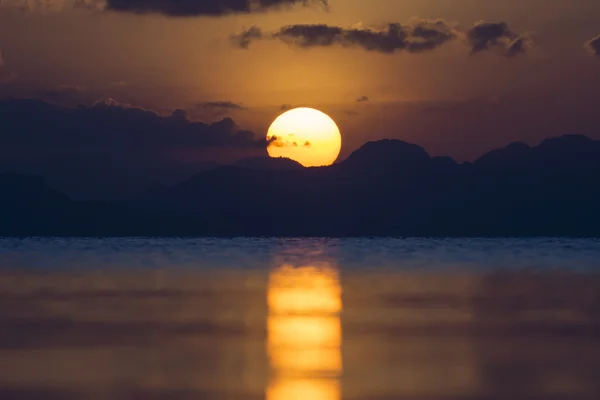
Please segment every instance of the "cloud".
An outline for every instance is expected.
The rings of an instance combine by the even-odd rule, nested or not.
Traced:
[[[260,27],[253,26],[248,29],[243,31],[237,35],[233,35],[231,38],[236,45],[240,47],[245,49],[249,48],[250,43],[255,40],[259,40],[263,38],[263,33]]]
[[[5,67],[6,63],[1,51],[0,52],[0,84],[5,84],[10,82],[16,79],[17,75],[9,71],[7,71]]]
[[[139,14],[150,13],[155,13],[175,17],[205,16],[216,17],[234,14],[246,14],[257,13],[290,8],[297,5],[305,7],[320,6],[324,8],[328,8],[328,0],[106,0],[106,9],[111,11],[135,13]]]
[[[533,44],[532,38],[526,35],[521,35],[511,42],[509,44],[506,50],[505,56],[509,57],[514,57],[520,55],[525,54],[532,48]]]
[[[23,11],[42,12],[55,12],[70,9],[93,11],[103,11],[106,7],[106,0],[24,0],[0,0],[0,8],[15,8]]]
[[[230,101],[215,101],[213,102],[207,102],[201,103],[200,102],[199,107],[207,109],[216,109],[237,110],[243,110],[247,108],[245,107],[240,104],[234,103]]]
[[[39,86],[37,85],[29,86],[21,84],[14,88],[17,90],[8,91],[5,95],[0,98],[7,98],[11,97],[36,99],[57,105],[68,106],[77,106],[82,104],[91,105],[98,101],[102,95],[88,91],[86,88],[79,85],[64,84],[52,86]],[[0,68],[0,79],[2,75],[2,71]]]
[[[299,104],[282,104],[279,108],[279,110],[284,111],[288,111],[296,108],[307,107],[312,107],[312,105],[308,104],[301,103]]]
[[[186,113],[178,109],[169,116],[161,116],[154,112],[133,107],[127,107],[111,99],[97,102],[92,106],[63,107],[39,100],[25,99],[7,99],[0,102],[0,147],[6,148],[10,145],[19,145],[27,148],[36,147],[40,150],[67,148],[74,149],[97,149],[101,148],[119,150],[134,148],[141,148],[157,150],[175,147],[266,147],[266,141],[255,139],[253,133],[239,128],[231,118],[225,118],[216,123],[208,124],[188,120]],[[21,132],[28,132],[24,136]]]
[[[294,141],[293,139],[295,135],[293,134],[287,134],[287,139],[281,136],[272,136],[268,141],[268,146],[279,147],[277,148],[292,147],[300,147],[297,141]],[[312,146],[311,142],[307,140],[301,146],[305,148],[309,148]]]
[[[161,115],[151,111],[129,106],[109,98],[90,106],[80,105],[73,107],[62,106],[35,99],[13,99],[0,100],[0,170],[37,174],[47,177],[56,189],[87,198],[106,198],[126,193],[133,194],[155,184],[171,184],[185,179],[201,171],[204,164],[226,162],[248,157],[266,156],[267,140],[239,127],[231,118],[223,118],[213,123],[192,122],[184,110],[174,110],[171,115]]]
[[[596,56],[600,57],[600,35],[599,35],[594,38],[590,40],[585,44],[585,48],[592,54]]]
[[[399,51],[405,51],[411,53],[416,53],[433,50],[456,38],[458,33],[450,24],[443,20],[415,19],[404,25],[393,23],[382,29],[358,26],[346,28],[321,24],[309,25],[305,24],[284,26],[275,32],[265,33],[259,28],[254,26],[240,33],[231,36],[233,43],[242,48],[248,48],[252,41],[270,39],[279,40],[292,46],[301,48],[326,47],[360,48],[364,50],[390,54]]]
[[[287,138],[280,136],[273,135],[268,141],[268,146],[279,147],[277,148],[292,147],[299,147],[298,142],[293,140],[295,134],[287,134]],[[308,147],[310,147],[310,142],[307,146],[305,141],[303,146]]]
[[[527,52],[532,47],[532,40],[528,34],[518,34],[511,30],[506,22],[494,23],[479,22],[475,24],[465,33],[467,42],[470,45],[472,54],[479,53],[485,51],[493,51],[498,52],[507,57],[513,57]]]
[[[107,11],[140,14],[160,14],[171,17],[192,17],[196,16],[219,17],[234,14],[247,14],[289,9],[295,6],[310,7],[318,7],[329,10],[328,0],[0,0],[0,7],[13,8],[26,11],[41,12],[56,12],[64,10]]]
[[[35,93],[35,97],[54,103],[64,105],[75,105],[83,103],[87,103],[91,99],[90,94],[88,94],[85,88],[77,85],[60,85],[55,87],[40,89]]]
[[[131,104],[125,103],[118,101],[111,97],[108,97],[108,98],[96,100],[92,105],[94,107],[111,107],[130,108],[134,108]],[[176,110],[172,113],[176,114],[175,113],[180,110]]]
[[[413,18],[403,25],[399,23],[390,23],[383,30],[359,25],[348,28],[319,24],[301,24],[284,26],[273,32],[265,32],[261,28],[254,26],[230,36],[231,42],[239,48],[248,49],[253,41],[266,40],[278,40],[298,48],[332,47],[351,48],[359,48],[366,51],[388,54],[399,52],[420,53],[434,50],[458,38],[464,38],[474,54],[487,50],[498,52],[507,57],[512,57],[526,53],[532,46],[532,38],[527,34],[518,34],[512,31],[506,23],[490,23],[478,22],[465,32],[458,30],[455,25],[442,19],[431,19]]]
[[[357,97],[356,102],[369,102],[370,100],[368,96],[362,96],[358,98]]]
[[[189,108],[190,113],[196,118],[205,119],[209,119],[220,118],[231,113],[246,110],[247,108],[241,104],[235,103],[231,101],[211,101],[207,102],[198,103]]]
[[[268,146],[270,146],[280,148],[286,147],[289,145],[280,138],[280,137],[273,135],[268,141]]]

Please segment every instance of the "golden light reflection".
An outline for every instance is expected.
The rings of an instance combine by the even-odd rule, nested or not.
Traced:
[[[342,369],[341,342],[342,337],[340,315],[342,307],[341,288],[337,271],[332,268],[298,267],[284,266],[273,271],[270,277],[267,299],[269,310],[267,326],[268,334],[267,349],[273,378],[267,390],[267,400],[294,400],[298,399],[329,400],[338,400],[342,397],[339,379]]]

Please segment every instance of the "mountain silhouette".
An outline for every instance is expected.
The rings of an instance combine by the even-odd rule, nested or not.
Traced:
[[[371,171],[402,168],[415,168],[421,166],[430,161],[430,157],[425,150],[416,145],[407,143],[399,140],[384,139],[376,142],[368,142],[348,157],[343,163],[345,168],[358,169],[363,169],[366,171]]]
[[[179,184],[149,191],[142,196],[119,202],[89,202],[73,201],[48,187],[41,179],[29,176],[9,175],[0,176],[0,188],[4,196],[1,204],[0,217],[7,222],[0,225],[0,235],[79,235],[276,236],[600,236],[600,143],[583,136],[569,135],[546,140],[534,148],[518,142],[488,153],[471,163],[460,164],[448,157],[430,157],[422,147],[397,140],[385,140],[367,143],[343,161],[329,167],[305,168],[289,159],[247,159],[236,164],[214,168],[195,175]]]
[[[255,157],[243,159],[235,163],[234,165],[244,168],[259,170],[298,170],[304,168],[301,164],[295,161],[288,158],[278,157],[279,158],[265,157]]]

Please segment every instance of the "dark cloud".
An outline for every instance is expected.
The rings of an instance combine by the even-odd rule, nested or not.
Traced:
[[[343,37],[344,29],[342,28],[329,26],[321,24],[315,25],[291,25],[283,27],[278,32],[273,34],[273,37],[297,46],[306,48],[310,47],[327,46],[331,46],[338,43],[339,40]]]
[[[64,105],[76,105],[82,103],[88,103],[91,98],[84,87],[74,85],[59,85],[58,87],[46,88],[39,90],[35,93],[35,97],[54,103]]]
[[[279,137],[277,136],[272,136],[268,141],[268,146],[271,146],[281,148],[289,146]]]
[[[37,86],[29,87],[21,85],[16,89],[6,94],[3,98],[9,98],[13,97],[20,98],[29,98],[41,100],[52,104],[65,106],[92,105],[96,103],[101,103],[107,101],[118,103],[114,100],[109,98],[104,99],[102,95],[97,92],[90,91],[84,87],[77,85],[64,84],[53,86]]]
[[[0,1],[0,7],[13,8],[23,11],[42,12],[54,12],[71,9],[93,11],[102,11],[106,8],[106,4],[105,0],[55,0],[51,1],[43,0],[7,0],[3,1]]]
[[[248,109],[245,106],[231,101],[212,101],[210,102],[204,102],[193,105],[189,110],[194,117],[201,119],[209,119],[213,120],[216,118],[221,118],[232,113]]]
[[[293,134],[287,134],[285,138],[281,136],[272,136],[268,141],[268,146],[279,147],[279,148],[288,147],[299,147],[298,142],[293,139],[295,135]]]
[[[299,147],[298,141],[293,141],[294,134],[288,134],[286,139],[281,136],[272,136],[269,140],[267,145],[280,148],[289,147]],[[305,141],[302,147],[308,148],[313,145],[309,141]]]
[[[6,64],[1,51],[0,52],[0,84],[5,84],[12,81],[16,79],[16,74],[13,73],[9,71],[5,67]]]
[[[97,104],[108,103],[125,107],[130,107],[129,105],[119,102],[108,96],[105,93],[111,93],[108,91],[102,94],[102,91],[91,90],[79,85],[59,85],[51,86],[29,85],[27,81],[15,79],[15,83],[3,86],[5,90],[0,91],[0,102],[9,99],[36,99],[50,104],[73,108],[82,105],[89,106],[93,106]],[[2,72],[0,68],[0,76]],[[169,108],[166,112],[170,112]]]
[[[209,161],[229,160],[233,157],[260,156],[266,154],[267,141],[240,127],[230,118],[224,118],[217,122],[209,124],[189,120],[185,111],[177,110],[170,115],[160,115],[155,112],[128,106],[110,99],[97,102],[91,106],[64,107],[39,100],[25,99],[8,99],[0,101],[0,171],[10,171],[40,174],[53,179],[53,186],[77,195],[95,197],[105,196],[145,189],[151,185],[177,182],[197,173],[200,165]]]
[[[234,44],[242,48],[247,49],[252,41],[259,40],[263,38],[263,33],[260,27],[253,26],[248,29],[237,35],[231,36],[231,40],[235,43]]]
[[[587,42],[585,46],[588,51],[592,54],[600,57],[600,35],[599,35]]]
[[[414,19],[406,25],[394,23],[390,24],[384,29],[377,29],[365,27],[359,27],[345,28],[320,24],[310,25],[293,25],[285,26],[272,33],[266,33],[257,27],[253,27],[231,37],[234,43],[241,48],[248,48],[253,40],[276,39],[297,47],[305,48],[337,46],[347,48],[357,47],[367,51],[372,51],[384,53],[393,53],[397,51],[416,53],[435,49],[457,37],[457,32],[450,24],[443,20]]]
[[[97,107],[105,106],[106,107],[112,107],[129,108],[133,108],[132,104],[125,103],[118,101],[111,97],[107,97],[109,98],[97,100],[93,102],[92,106]],[[178,111],[182,111],[180,110],[175,110],[173,113],[175,114]]]
[[[401,51],[412,53],[417,53],[435,50],[445,44],[459,37],[464,38],[471,48],[471,53],[478,53],[486,50],[498,52],[507,57],[513,57],[527,52],[532,46],[532,41],[530,36],[526,34],[518,34],[512,31],[506,23],[477,23],[465,32],[461,32],[451,24],[442,19],[435,20],[414,18],[406,24],[390,23],[385,29],[377,29],[361,26],[346,28],[321,24],[307,25],[302,24],[285,26],[274,32],[265,32],[258,27],[254,26],[238,34],[232,35],[231,39],[236,46],[247,49],[254,40],[279,40],[292,46],[302,48],[325,47],[360,48],[366,51],[372,51],[389,54]]]
[[[213,102],[208,102],[200,103],[198,106],[202,108],[209,109],[215,109],[236,110],[243,110],[247,108],[239,104],[229,101],[215,101]]]
[[[362,96],[358,98],[357,97],[356,102],[369,102],[369,100],[370,100],[368,96]]]
[[[233,14],[245,14],[265,12],[273,10],[284,9],[299,5],[306,7],[317,6],[328,7],[328,0],[106,0],[106,9],[111,11],[135,13],[141,14],[146,13],[156,13],[174,17],[205,16],[216,17]]]
[[[492,23],[478,22],[466,32],[466,38],[473,54],[485,51],[496,51],[508,57],[513,57],[525,53],[531,47],[532,39],[526,34],[518,34],[511,30],[507,23],[503,22],[497,23]]]
[[[104,148],[117,150],[132,147],[158,150],[168,148],[181,146],[190,147],[249,147],[266,147],[264,140],[255,140],[252,133],[240,129],[231,118],[227,118],[212,124],[189,121],[185,113],[178,110],[170,116],[161,116],[152,111],[125,106],[111,99],[96,102],[93,106],[63,107],[53,105],[39,100],[19,99],[0,100],[0,142],[3,147],[11,145],[28,146],[38,146],[42,149],[65,146],[71,148]]]
[[[288,111],[296,108],[307,107],[311,107],[311,105],[309,104],[282,104],[279,108],[279,110],[284,111]]]
[[[508,57],[513,57],[524,54],[532,47],[532,41],[530,37],[526,35],[523,35],[509,43],[508,47],[507,47],[505,55]]]

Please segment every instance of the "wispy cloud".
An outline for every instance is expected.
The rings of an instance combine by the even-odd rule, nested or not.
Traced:
[[[510,29],[507,23],[495,23],[477,22],[466,33],[466,38],[471,48],[473,54],[488,50],[489,51],[498,51],[508,57],[513,57],[524,53],[531,48],[532,40],[528,34],[517,34]]]
[[[416,53],[435,49],[456,38],[456,31],[450,24],[443,20],[413,19],[406,25],[392,23],[381,29],[357,26],[349,28],[320,24],[310,25],[305,24],[284,26],[275,32],[267,33],[258,27],[254,26],[238,34],[231,36],[232,41],[239,47],[248,48],[254,40],[276,39],[296,47],[304,48],[337,46],[347,48],[360,48],[367,51],[390,53],[401,51]]]
[[[247,109],[243,105],[229,101],[211,101],[213,102],[208,102],[198,103],[198,107],[206,109],[212,109],[233,110],[243,110]]]
[[[279,30],[272,32],[263,31],[260,27],[253,26],[229,37],[232,43],[240,48],[248,49],[254,41],[265,40],[278,40],[291,46],[305,49],[319,47],[359,48],[365,51],[391,54],[399,52],[418,53],[433,51],[458,38],[464,38],[470,47],[472,53],[487,51],[499,52],[506,57],[513,57],[527,52],[532,46],[531,37],[527,34],[518,34],[512,31],[505,22],[493,23],[478,22],[466,31],[460,31],[455,24],[442,19],[434,19],[412,18],[407,24],[391,23],[381,29],[359,25],[347,28],[322,24],[303,24],[283,26]]]
[[[224,16],[232,14],[240,14],[263,13],[268,11],[283,10],[296,6],[309,7],[320,6],[324,8],[328,8],[328,0],[176,0],[106,0],[106,8],[113,11],[135,13],[155,13],[175,17],[205,16],[216,17]]]
[[[53,12],[68,9],[74,9],[94,11],[106,11],[139,14],[160,14],[171,17],[192,17],[196,16],[219,17],[235,14],[248,14],[287,10],[296,6],[305,7],[317,7],[328,10],[328,0],[0,0],[0,7],[10,7],[28,11],[47,12]]]
[[[94,11],[101,11],[105,10],[107,4],[105,0],[0,0],[0,8],[15,8],[23,11],[40,12],[57,12],[70,9]]]
[[[600,35],[599,35],[585,43],[585,47],[590,53],[596,56],[600,57]]]

